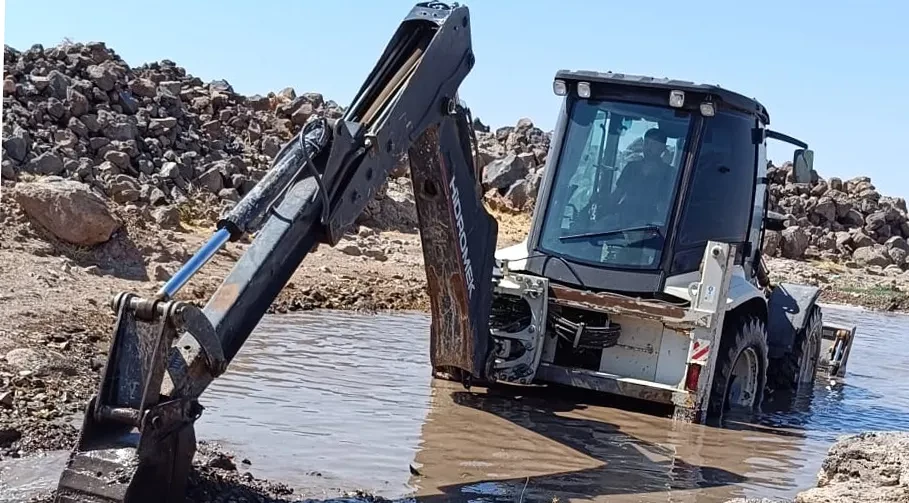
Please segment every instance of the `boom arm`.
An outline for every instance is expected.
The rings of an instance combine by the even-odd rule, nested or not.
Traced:
[[[482,204],[478,173],[471,154],[472,127],[468,111],[457,102],[457,89],[474,64],[467,7],[432,2],[417,4],[401,24],[341,120],[314,119],[280,151],[266,177],[218,223],[216,235],[150,300],[123,293],[112,301],[118,319],[99,389],[87,406],[80,437],[58,484],[57,501],[101,502],[181,501],[195,449],[194,423],[203,411],[197,400],[211,382],[225,370],[298,266],[317,243],[337,244],[405,152],[409,155],[432,311],[431,356],[433,367],[452,369],[466,377],[484,378],[492,361],[486,324],[491,302],[491,277],[497,226]],[[236,240],[249,232],[257,233],[254,241],[203,309],[171,298],[228,240]]]

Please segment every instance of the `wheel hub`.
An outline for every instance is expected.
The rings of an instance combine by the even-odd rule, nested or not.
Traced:
[[[757,394],[757,387],[759,370],[757,354],[754,349],[749,347],[744,349],[740,354],[733,368],[727,392],[727,403],[730,408],[737,407],[749,408],[753,407]]]

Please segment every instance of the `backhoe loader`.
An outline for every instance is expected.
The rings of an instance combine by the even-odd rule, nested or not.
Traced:
[[[794,144],[793,173],[796,183],[809,183],[813,176],[813,153],[804,142],[767,128],[770,114],[759,102],[718,86],[624,74],[562,70],[556,73],[552,89],[563,101],[527,238],[522,243],[496,251],[493,302],[489,327],[494,345],[493,381],[522,384],[549,383],[579,387],[668,405],[675,419],[721,425],[728,410],[758,412],[766,390],[791,396],[813,383],[818,369],[826,368],[828,378],[843,378],[856,327],[823,322],[818,287],[785,283],[771,286],[762,252],[765,232],[784,229],[785,216],[768,210],[767,139]]]
[[[767,221],[764,160],[767,114],[757,103],[724,90],[681,82],[582,72],[557,72],[553,89],[565,99],[527,244],[496,251],[497,223],[483,205],[477,147],[470,111],[458,97],[459,87],[474,65],[469,11],[465,6],[429,2],[416,4],[403,20],[342,118],[313,118],[280,150],[262,181],[220,219],[212,238],[149,299],[124,291],[110,301],[118,317],[98,390],[86,406],[80,435],[59,481],[56,502],[115,502],[182,501],[196,446],[194,425],[204,411],[198,399],[213,380],[222,375],[295,270],[318,243],[335,247],[405,153],[409,159],[431,307],[431,363],[435,374],[464,382],[560,383],[672,402],[687,420],[700,420],[703,408],[745,399],[730,398],[730,378],[747,352],[753,371],[748,401],[757,403],[769,356],[784,361],[779,381],[794,382],[818,355],[821,313],[814,305],[817,290],[789,285],[777,287],[768,301],[757,284],[762,233]],[[252,234],[253,242],[203,308],[173,298],[224,244]],[[641,162],[617,153],[643,129],[647,131]],[[639,168],[661,182],[647,186],[624,183],[625,174]],[[844,363],[851,340],[847,330],[835,330],[837,362]],[[798,152],[799,172],[810,171],[810,150]],[[654,139],[673,142],[670,150],[646,143]],[[651,149],[664,161],[653,172]]]

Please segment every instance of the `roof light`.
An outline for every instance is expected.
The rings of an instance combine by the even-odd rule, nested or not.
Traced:
[[[558,96],[563,96],[567,95],[567,86],[564,80],[555,79],[553,83],[553,89],[554,93]]]
[[[669,104],[672,107],[681,108],[684,104],[685,95],[683,91],[677,90],[672,90],[670,94]]]
[[[700,110],[702,115],[706,117],[711,117],[715,115],[715,107],[713,103],[708,101],[700,103]]]
[[[589,98],[591,93],[590,88],[590,84],[587,82],[578,82],[577,86],[578,94],[581,98]]]

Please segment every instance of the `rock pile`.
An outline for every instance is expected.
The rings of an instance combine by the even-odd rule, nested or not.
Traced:
[[[103,43],[67,43],[48,49],[38,45],[21,52],[5,46],[2,179],[22,182],[38,177],[59,177],[69,184],[55,186],[98,210],[98,201],[87,198],[86,191],[107,202],[147,208],[149,218],[171,221],[179,217],[173,206],[212,207],[209,216],[239,200],[262,177],[283,144],[312,116],[340,117],[344,108],[316,93],[297,94],[291,87],[265,96],[242,97],[225,80],[205,83],[168,59],[132,68]],[[770,208],[787,216],[785,231],[769,232],[763,250],[770,256],[793,259],[824,258],[858,265],[904,270],[907,266],[909,226],[905,199],[882,196],[867,177],[825,180],[816,175],[810,184],[795,183],[789,164],[779,167],[769,166]],[[525,118],[513,125],[492,130],[476,119],[474,124],[485,199],[495,208],[520,212],[532,210],[552,137]],[[366,209],[359,222],[381,229],[412,230],[418,225],[406,156]],[[44,222],[35,210],[29,214],[49,227],[68,227],[66,221]],[[101,220],[97,236],[107,235],[114,224]],[[20,203],[29,201],[33,210],[42,205],[22,195]],[[102,238],[86,238],[89,243]]]
[[[853,262],[858,265],[885,268],[889,267],[903,270],[907,267],[909,224],[905,199],[881,195],[868,177],[857,177],[844,181],[838,178],[823,179],[814,174],[811,183],[795,183],[790,163],[780,167],[770,167],[768,171],[771,209],[787,216],[786,229],[781,232],[769,232],[764,245],[765,254],[791,259],[822,258],[837,261]]]
[[[4,51],[2,179],[10,183],[39,179],[66,180],[67,184],[53,186],[79,192],[79,187],[111,203],[161,210],[192,201],[192,207],[214,205],[211,215],[240,200],[264,174],[284,143],[294,136],[311,116],[339,118],[344,108],[316,93],[297,94],[292,87],[263,96],[242,97],[226,81],[203,82],[169,59],[132,68],[103,42],[62,44],[48,49],[38,44],[23,52],[5,45]],[[483,185],[501,206],[524,211],[532,206],[550,136],[523,119],[516,126],[500,128],[493,132],[475,120],[481,146],[480,161],[487,167]],[[417,220],[405,157],[368,207],[361,221],[382,228],[415,229]],[[52,228],[66,226],[64,221],[47,222],[29,213]]]
[[[528,118],[522,118],[513,126],[502,126],[493,131],[478,120],[474,120],[473,127],[477,142],[477,154],[474,162],[483,167],[481,182],[485,200],[492,206],[501,210],[520,212],[530,211],[534,206],[550,145],[552,133],[542,131]],[[412,188],[410,184],[408,161],[406,155],[391,174],[388,191],[396,201],[406,204],[409,209],[391,209],[393,213],[406,212],[401,220],[416,225],[416,213],[413,207]],[[376,199],[382,201],[384,190]]]
[[[86,184],[91,191],[115,203],[158,206],[197,200],[200,194],[208,194],[210,201],[236,202],[261,178],[280,148],[312,115],[340,117],[341,107],[316,93],[297,95],[291,87],[267,96],[241,97],[226,81],[203,82],[169,60],[132,68],[102,42],[83,44],[63,44],[49,49],[36,45],[22,53],[8,46],[4,48],[3,179],[16,180],[55,175]]]
[[[528,210],[533,207],[551,142],[551,133],[541,131],[529,118],[522,118],[513,126],[500,127],[494,132],[482,129],[477,132],[479,156],[479,161],[483,167],[482,185],[488,200],[507,208],[517,210]]]

